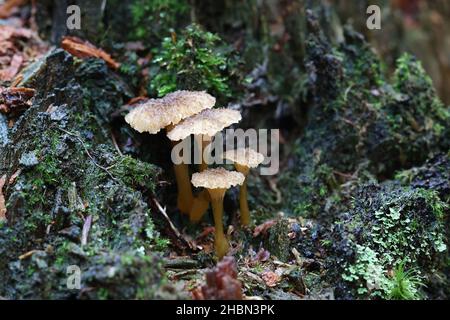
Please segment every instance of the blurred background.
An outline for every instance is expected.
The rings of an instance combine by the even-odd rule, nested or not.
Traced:
[[[450,104],[450,15],[450,0],[359,0],[355,1],[339,0],[248,0],[243,1],[231,0],[188,0],[184,1],[109,0],[0,0],[0,25],[3,19],[11,16],[11,12],[24,4],[31,2],[32,27],[38,28],[42,37],[56,43],[67,33],[74,33],[95,43],[104,42],[109,38],[116,39],[135,32],[140,40],[146,31],[142,29],[146,20],[155,28],[155,15],[164,27],[172,25],[174,30],[195,21],[199,22],[209,30],[218,33],[227,40],[232,39],[239,45],[239,41],[231,31],[240,29],[243,24],[254,33],[268,34],[273,38],[278,38],[278,46],[288,43],[299,51],[301,55],[303,24],[300,12],[305,5],[320,4],[324,9],[325,24],[338,42],[342,32],[342,26],[347,23],[352,24],[356,30],[364,34],[371,42],[382,57],[388,71],[392,69],[395,61],[403,51],[411,52],[419,58],[430,75],[441,98],[446,104]],[[83,30],[79,32],[68,32],[65,26],[66,8],[72,4],[76,4],[83,8]],[[379,5],[382,11],[382,30],[368,30],[366,26],[366,8],[372,4]],[[155,34],[167,34],[170,30],[151,30]],[[149,37],[149,42],[160,40]],[[140,30],[133,29],[138,22]],[[118,17],[123,19],[117,22]]]

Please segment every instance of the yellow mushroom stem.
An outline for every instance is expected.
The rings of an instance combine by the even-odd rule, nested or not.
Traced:
[[[182,164],[174,164],[174,170],[177,184],[178,192],[177,205],[179,209],[182,213],[189,214],[190,211],[193,205],[194,198],[193,196],[191,182],[190,184],[189,170],[187,165],[182,163]]]
[[[217,257],[221,260],[227,253],[229,249],[228,241],[224,233],[223,222],[223,201],[226,189],[207,189],[211,198],[215,227],[215,248]]]
[[[240,193],[239,197],[240,207],[240,221],[242,225],[247,226],[250,224],[250,214],[248,205],[247,186],[247,178],[249,171],[249,167],[245,166],[235,163],[235,167],[238,172],[242,173],[245,177],[245,179],[243,183],[240,187]]]
[[[209,194],[206,190],[202,190],[195,198],[194,196],[192,207],[189,213],[191,223],[198,223],[209,208],[210,198]]]
[[[201,154],[201,162],[199,165],[199,172],[201,172],[207,169],[208,169],[208,164],[205,162],[204,153],[205,150],[211,142],[212,141],[211,137],[203,135],[196,135],[195,138],[197,141],[197,145],[200,146]]]
[[[174,170],[177,186],[178,193],[177,202],[177,206],[180,211],[185,214],[189,214],[192,207],[194,198],[193,195],[192,188],[190,180],[188,164],[182,163],[180,164],[174,164]],[[168,133],[173,127],[172,125],[165,128]],[[172,142],[172,147],[176,146],[179,142]]]
[[[193,204],[189,213],[190,221],[194,223],[198,223],[209,208],[210,198],[208,193],[206,190],[202,190],[193,200]],[[195,135],[196,142],[199,147],[200,145],[201,157],[201,162],[199,166],[199,173],[207,169],[208,169],[208,165],[205,161],[203,155],[206,148],[211,142],[211,138],[206,136],[199,135]]]

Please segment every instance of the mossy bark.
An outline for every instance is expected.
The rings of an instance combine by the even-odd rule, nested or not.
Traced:
[[[17,178],[7,184],[3,190],[7,203],[7,223],[0,225],[0,296],[14,298],[154,298],[165,293],[160,288],[165,279],[159,258],[155,254],[155,245],[159,236],[154,227],[147,201],[149,193],[154,191],[159,172],[157,167],[119,154],[113,146],[108,126],[110,113],[134,95],[129,87],[100,60],[76,61],[61,49],[51,52],[28,71],[21,85],[34,88],[37,92],[32,105],[8,132],[8,140],[0,148],[0,176],[6,174],[8,181],[15,173]],[[68,278],[67,269],[71,264],[81,268],[81,290],[69,289],[66,284]]]

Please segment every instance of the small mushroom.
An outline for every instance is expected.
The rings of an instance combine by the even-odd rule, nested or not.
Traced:
[[[237,185],[242,185],[245,179],[244,175],[235,171],[228,171],[223,168],[217,168],[215,169],[208,169],[199,173],[194,173],[192,177],[192,184],[196,187],[201,187],[206,188],[210,196],[212,205],[215,225],[215,246],[216,254],[220,260],[225,256],[229,249],[229,245],[224,233],[223,222],[223,200],[227,189]]]
[[[192,134],[198,140],[201,147],[201,162],[199,170],[201,172],[207,169],[208,167],[203,157],[204,150],[211,142],[213,136],[227,127],[235,123],[238,123],[242,118],[239,111],[222,108],[215,109],[207,109],[195,115],[184,120],[174,127],[167,135],[172,141],[178,141],[184,139]],[[207,210],[209,206],[209,197],[207,192],[201,192],[198,196],[194,198],[192,207],[189,214],[191,222],[198,222]]]
[[[264,161],[264,156],[250,148],[240,148],[242,149],[231,150],[224,153],[224,159],[234,162],[236,170],[241,173],[245,176],[245,180],[240,188],[240,218],[241,224],[245,226],[249,225],[250,221],[250,214],[248,205],[247,194],[247,177],[249,172],[251,168],[255,168]]]
[[[151,134],[155,134],[164,128],[169,131],[182,120],[214,106],[215,102],[215,98],[203,91],[177,91],[166,95],[166,96],[160,99],[151,99],[144,103],[136,107],[126,115],[125,120],[132,127],[139,132],[147,132]],[[189,213],[191,209],[193,201],[193,195],[189,177],[189,172],[187,164],[176,164],[174,169],[178,190],[178,199],[177,203],[179,210],[183,213]]]

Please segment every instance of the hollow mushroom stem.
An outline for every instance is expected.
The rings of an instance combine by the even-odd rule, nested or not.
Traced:
[[[211,200],[215,225],[215,248],[217,256],[220,260],[225,256],[229,249],[229,245],[224,233],[223,222],[223,201],[226,189],[208,189],[209,194],[211,198]]]
[[[250,169],[246,166],[241,165],[237,163],[235,163],[235,167],[238,172],[242,173],[245,177],[245,179],[243,183],[240,187],[240,194],[239,198],[240,206],[240,221],[242,225],[247,226],[250,224],[250,214],[248,205],[247,186],[247,177]]]

